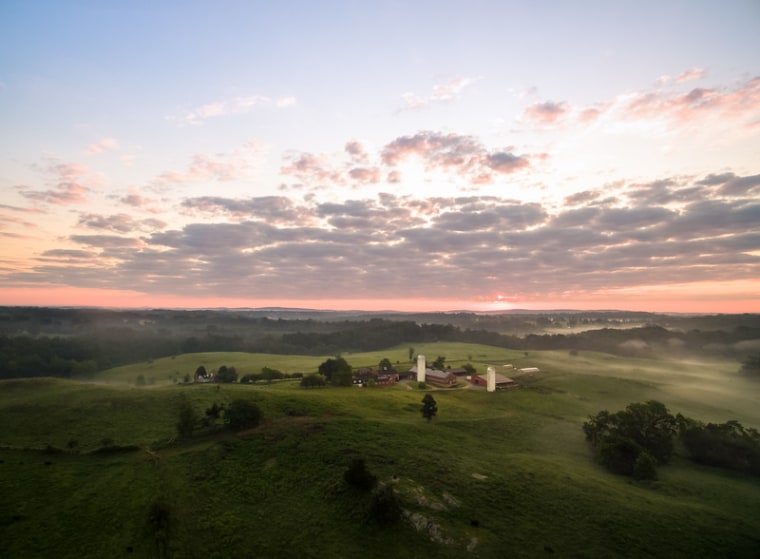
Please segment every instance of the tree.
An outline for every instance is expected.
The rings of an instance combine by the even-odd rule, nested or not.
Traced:
[[[221,415],[224,409],[223,403],[221,406],[214,401],[213,405],[205,410],[205,414],[207,419],[207,423],[213,426]]]
[[[408,351],[409,359],[409,361],[412,361],[414,356],[415,351],[413,347],[410,347]]]
[[[285,375],[281,371],[264,366],[261,370],[261,377],[269,383],[275,379],[282,379]]]
[[[227,407],[225,411],[225,421],[231,429],[236,430],[248,429],[256,426],[260,423],[262,415],[260,409],[257,404],[248,400],[236,399],[231,402]]]
[[[467,373],[469,375],[475,375],[476,373],[476,369],[471,363],[467,363],[462,366],[462,367]]]
[[[205,378],[207,377],[207,373],[206,369],[204,365],[199,365],[201,366],[198,366],[195,372],[195,379],[197,380],[200,378]]]
[[[445,362],[446,358],[443,356],[438,356],[434,362],[432,363],[432,367],[433,369],[442,370],[445,368]]]
[[[642,479],[655,479],[656,475],[654,465],[658,463],[664,464],[669,461],[673,451],[673,437],[675,430],[676,420],[662,403],[652,400],[645,403],[633,403],[628,405],[626,409],[612,414],[606,410],[602,410],[582,425],[587,439],[595,449],[598,460],[613,472]]]
[[[335,359],[331,358],[320,364],[318,370],[320,374],[324,376],[327,382],[336,386],[350,386],[352,383],[352,370],[350,365],[341,357],[336,357]]]
[[[760,432],[752,428],[746,428],[734,419],[722,424],[709,423],[705,424],[696,420],[686,418],[679,414],[678,418],[680,439],[693,461],[707,465],[726,468],[756,475],[760,475]]]
[[[306,388],[311,388],[325,386],[326,380],[323,375],[315,374],[304,375],[300,382],[300,386]]]
[[[437,404],[435,400],[432,395],[428,393],[424,396],[422,400],[423,404],[421,408],[421,412],[423,417],[429,421],[437,414]]]
[[[196,410],[188,400],[183,399],[180,404],[178,412],[178,417],[177,430],[180,437],[187,437],[191,436],[199,420]]]
[[[393,366],[391,362],[388,358],[383,358],[379,363],[379,370],[382,371],[389,371],[393,369]]]
[[[217,372],[214,379],[216,383],[233,383],[237,381],[238,375],[236,371],[235,367],[229,367],[222,365]]]

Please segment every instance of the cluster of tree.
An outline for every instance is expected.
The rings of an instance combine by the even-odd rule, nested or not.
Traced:
[[[680,415],[673,416],[662,403],[653,400],[643,403],[631,403],[623,410],[613,413],[602,410],[583,424],[583,431],[594,450],[597,460],[614,473],[631,476],[641,480],[657,479],[657,465],[669,463],[674,451],[674,440],[677,435],[693,461],[708,465],[721,467],[756,475],[760,475],[760,432],[751,428],[745,428],[737,421],[729,421],[723,424],[704,423]]]
[[[319,374],[324,377],[327,382],[335,386],[351,386],[353,376],[351,367],[343,357],[337,357],[328,359],[319,365],[318,370]]]
[[[279,370],[264,366],[259,373],[247,374],[242,376],[239,383],[255,383],[261,381],[265,381],[270,384],[274,380],[278,380],[288,378],[302,378],[304,374],[298,373],[286,374]]]
[[[244,399],[236,399],[228,404],[214,402],[202,415],[189,400],[183,399],[180,403],[178,410],[177,432],[180,437],[185,438],[191,437],[197,430],[205,428],[215,429],[218,421],[222,420],[224,425],[230,429],[237,431],[258,426],[262,419],[262,413],[257,403]]]
[[[684,417],[679,414],[678,418],[680,439],[693,460],[704,465],[721,467],[754,475],[760,475],[760,434],[756,429],[743,427],[738,421],[732,420],[722,424],[704,423]]]
[[[304,375],[300,382],[300,386],[304,388],[314,388],[326,386],[327,382],[324,376],[317,374],[307,374],[309,375]]]
[[[656,464],[665,464],[670,460],[673,450],[673,437],[676,426],[676,420],[662,403],[653,400],[645,403],[631,403],[624,410],[614,413],[603,410],[583,424],[583,429],[587,439],[595,449],[597,459],[611,471],[615,473],[631,476],[637,479],[656,479]]]

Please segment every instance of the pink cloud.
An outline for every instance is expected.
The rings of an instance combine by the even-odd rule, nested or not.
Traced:
[[[432,93],[427,96],[421,97],[411,92],[404,93],[402,96],[404,103],[403,109],[417,109],[422,108],[432,103],[448,102],[453,100],[460,96],[463,90],[474,82],[479,78],[463,77],[456,77],[442,84],[437,84],[433,86]]]
[[[351,178],[357,182],[362,184],[379,183],[381,174],[379,169],[375,167],[370,168],[352,168],[348,173]]]
[[[189,111],[182,117],[178,119],[187,124],[197,125],[208,119],[212,118],[245,114],[257,107],[274,104],[275,108],[288,108],[296,103],[295,97],[290,96],[273,99],[269,97],[260,95],[252,95],[250,96],[242,96],[232,99],[216,101],[201,105]],[[177,120],[175,117],[170,120]]]
[[[567,103],[563,102],[556,103],[551,101],[541,103],[537,103],[526,108],[523,115],[529,120],[543,124],[551,124],[556,122],[569,112],[569,107]]]
[[[683,72],[676,77],[675,80],[678,83],[682,83],[688,81],[705,78],[708,72],[702,68],[693,68]]]
[[[86,166],[75,163],[58,163],[53,161],[43,166],[36,165],[32,167],[39,170],[49,177],[48,182],[52,187],[46,190],[32,190],[25,186],[18,187],[21,195],[31,200],[57,205],[79,204],[87,201],[87,195],[91,190],[93,186],[100,184],[101,180],[94,176]]]
[[[356,141],[351,141],[346,143],[345,147],[345,151],[351,156],[352,160],[359,161],[366,161],[367,157],[367,154],[363,146],[360,142]]]
[[[344,184],[345,180],[342,176],[340,170],[335,168],[327,156],[323,155],[316,155],[309,153],[302,153],[292,160],[291,164],[281,167],[282,174],[294,175],[300,179],[309,182],[329,182],[335,184]]]
[[[159,184],[178,184],[208,181],[215,181],[224,182],[238,179],[246,176],[251,169],[260,151],[260,146],[255,142],[248,142],[238,149],[226,154],[218,154],[212,157],[205,154],[197,154],[191,157],[191,161],[186,171],[167,171],[158,176],[154,181]]]
[[[119,148],[119,143],[117,139],[111,138],[103,138],[97,142],[89,145],[86,149],[86,153],[91,155],[103,153],[109,151],[115,150]]]
[[[695,88],[685,93],[644,92],[635,96],[623,106],[626,116],[637,118],[669,118],[679,122],[690,122],[697,118],[710,115],[718,117],[723,116],[733,118],[756,117],[760,108],[760,77],[755,77],[733,89],[703,88]]]

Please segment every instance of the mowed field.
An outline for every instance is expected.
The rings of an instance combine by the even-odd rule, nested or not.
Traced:
[[[745,426],[760,428],[759,385],[737,375],[738,363],[692,363],[622,358],[604,354],[555,352],[518,352],[476,344],[415,344],[430,362],[440,355],[453,367],[470,362],[483,374],[487,366],[540,367],[541,373],[520,379],[522,387],[490,394],[469,386],[431,391],[438,404],[438,417],[427,423],[419,413],[423,392],[413,383],[386,388],[346,388],[302,389],[292,380],[252,385],[174,385],[174,373],[192,375],[197,367],[235,366],[240,375],[259,372],[264,365],[287,373],[314,372],[325,357],[239,354],[189,354],[103,371],[90,383],[45,379],[0,382],[0,413],[5,427],[0,435],[0,557],[420,557],[759,557],[760,549],[760,480],[693,464],[681,455],[659,470],[659,481],[643,483],[611,474],[594,463],[580,427],[586,418],[604,408],[614,412],[631,402],[657,399],[676,412],[706,421],[740,420]],[[238,398],[254,400],[263,411],[264,424],[248,433],[200,433],[190,440],[176,440],[177,410],[184,399],[201,413],[214,402],[227,403]],[[347,486],[342,476],[352,459],[360,457],[382,482],[393,486],[406,517],[389,527],[367,521],[371,497]],[[353,367],[370,366],[387,357],[400,368],[409,368],[409,345],[378,352],[342,355]],[[138,374],[147,380],[146,386],[134,386]]]

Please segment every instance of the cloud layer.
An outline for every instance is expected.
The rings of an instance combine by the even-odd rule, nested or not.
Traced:
[[[760,177],[717,173],[691,179],[668,177],[649,183],[626,183],[611,191],[588,191],[569,197],[559,212],[538,204],[491,196],[419,197],[389,194],[336,202],[299,202],[284,196],[233,198],[210,196],[185,198],[181,207],[198,219],[175,229],[156,219],[136,219],[125,214],[102,215],[80,214],[79,226],[84,232],[70,235],[67,240],[76,248],[47,250],[29,272],[5,273],[5,280],[13,283],[36,282],[118,289],[128,285],[143,292],[206,296],[219,295],[251,299],[322,297],[419,297],[475,299],[499,292],[527,301],[541,297],[608,289],[625,289],[644,284],[688,283],[697,275],[703,282],[760,278]],[[465,142],[467,154],[475,148]]]

